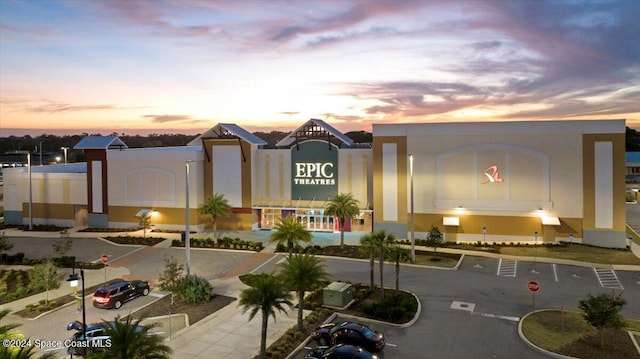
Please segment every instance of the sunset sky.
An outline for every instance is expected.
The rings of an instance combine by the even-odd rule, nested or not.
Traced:
[[[589,119],[626,118],[628,127],[640,128],[640,1],[512,0],[357,1],[353,0],[292,1],[118,0],[100,1],[78,0],[0,0],[0,136],[19,135],[98,133],[107,134],[200,133],[220,122],[236,123],[251,131],[291,130],[311,118],[322,118],[342,131],[371,130],[371,123]]]

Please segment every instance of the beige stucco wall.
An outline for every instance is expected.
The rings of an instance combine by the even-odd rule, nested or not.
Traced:
[[[410,180],[407,155],[412,154],[414,158],[414,208],[417,232],[427,231],[431,225],[437,225],[446,233],[449,240],[478,240],[482,238],[482,227],[488,227],[487,236],[496,241],[533,241],[537,231],[539,241],[566,240],[571,233],[577,241],[584,239],[589,243],[617,247],[624,233],[624,201],[619,199],[624,196],[624,120],[605,120],[601,121],[557,121],[482,123],[451,123],[374,125],[374,185],[375,225],[397,232],[407,231],[410,211]],[[594,160],[593,149],[595,141],[612,143],[612,157],[599,159],[606,162],[604,168],[612,168],[612,188],[603,190],[612,192],[613,224],[610,228],[594,228]],[[385,179],[383,175],[383,148],[385,144],[396,144],[398,215],[398,221],[385,221],[384,201],[390,194],[383,194]],[[443,226],[443,217],[458,217],[460,226]],[[542,216],[559,217],[560,225],[542,224]],[[496,170],[501,174],[494,177],[495,183],[483,183],[489,178],[485,174]]]

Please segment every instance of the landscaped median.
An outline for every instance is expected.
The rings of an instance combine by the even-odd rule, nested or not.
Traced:
[[[627,327],[621,330],[605,329],[604,334],[604,345],[601,346],[601,334],[583,318],[582,313],[578,312],[559,310],[541,310],[525,315],[520,321],[518,330],[521,337],[528,345],[553,357],[562,358],[598,359],[603,358],[640,358],[640,353],[637,346],[638,331],[640,333],[640,320],[627,320]]]

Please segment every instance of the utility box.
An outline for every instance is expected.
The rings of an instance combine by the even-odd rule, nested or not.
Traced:
[[[352,284],[341,282],[333,282],[327,286],[323,290],[323,304],[330,307],[345,308],[353,299]]]

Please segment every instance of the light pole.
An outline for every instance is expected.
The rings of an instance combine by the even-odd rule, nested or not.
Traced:
[[[32,204],[33,200],[32,195],[32,177],[31,160],[31,156],[30,152],[27,152],[27,163],[28,167],[29,183],[29,203],[28,207],[29,211],[29,231],[33,230],[33,225]]]
[[[537,248],[538,250],[537,243],[538,233],[536,230],[534,233],[534,237],[535,243],[534,241],[535,255],[534,257],[537,261]]]
[[[409,154],[409,159],[410,181],[410,212],[411,230],[410,234],[411,250],[411,255],[412,261],[415,261],[415,224],[414,201],[414,177],[413,158],[413,154]]]
[[[64,163],[67,164],[67,152],[69,148],[70,147],[61,147],[62,151],[63,149],[64,155]]]
[[[482,228],[483,238],[483,246],[486,246],[486,234],[487,228],[483,226]]]
[[[185,212],[185,237],[184,235],[185,243],[185,267],[187,275],[191,274],[190,273],[190,200],[190,193],[189,189],[190,175],[190,162],[196,162],[192,160],[187,160],[185,163],[186,194],[185,192],[186,199]]]
[[[572,233],[569,234],[570,241],[570,245],[574,244],[573,243],[574,238],[574,234]]]
[[[82,296],[82,340],[87,341],[86,334],[86,317],[85,294],[85,289],[84,270],[78,265],[79,270],[80,268],[80,277],[76,272],[75,274],[75,269],[76,263],[74,263],[72,268],[72,272],[67,280],[72,288],[77,287],[78,283],[78,279],[82,280],[81,294]],[[87,352],[86,351],[86,347],[83,342],[84,357],[86,357]]]

